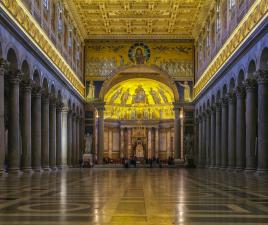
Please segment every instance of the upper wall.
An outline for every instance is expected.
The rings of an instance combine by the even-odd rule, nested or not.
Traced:
[[[70,18],[70,14],[64,6],[63,2],[60,0],[21,0],[30,13],[35,19],[40,26],[52,42],[80,79],[83,80],[83,39],[80,34],[75,25],[74,21]]]
[[[196,80],[198,80],[205,70],[225,43],[239,23],[244,17],[255,1],[256,0],[216,0],[212,5],[207,17],[200,31],[199,37],[196,41]]]
[[[114,75],[124,72],[125,77],[130,74],[135,74],[136,77],[148,73],[156,77],[161,73],[165,75],[167,80],[169,79],[178,84],[178,88],[181,92],[180,96],[183,97],[184,88],[192,89],[194,78],[194,47],[192,41],[172,40],[145,40],[141,41],[133,40],[91,40],[86,42],[85,53],[85,68],[86,90],[86,96],[87,100],[98,98],[98,94],[104,80]],[[151,71],[159,71],[154,73]]]
[[[219,26],[219,36],[212,38],[210,29],[206,29],[206,41],[199,42],[200,44],[196,56],[196,75],[196,81],[194,89],[194,98],[197,98],[203,91],[203,89],[210,85],[218,76],[219,72],[228,65],[229,61],[233,59],[240,51],[242,49],[251,41],[254,36],[263,26],[268,17],[268,0],[262,0],[248,1],[242,1],[238,6],[236,1],[232,0],[232,8],[228,0],[228,9],[226,26]],[[241,8],[243,4],[245,8],[244,14],[238,13]],[[235,16],[228,16],[230,12],[233,12]],[[222,20],[218,20],[219,23],[222,24]],[[236,15],[242,15],[239,17]]]

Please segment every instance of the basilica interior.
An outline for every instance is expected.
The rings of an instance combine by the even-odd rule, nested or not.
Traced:
[[[0,0],[0,225],[55,225],[84,224],[101,225],[169,225],[268,224],[268,0]]]

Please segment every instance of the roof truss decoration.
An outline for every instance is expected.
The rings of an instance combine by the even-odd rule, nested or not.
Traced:
[[[197,31],[204,20],[208,10],[213,0],[64,0],[66,6],[72,14],[73,18],[79,26],[86,39],[103,39],[107,38],[124,39],[139,39],[143,38],[152,39],[156,38],[191,39],[195,38]]]

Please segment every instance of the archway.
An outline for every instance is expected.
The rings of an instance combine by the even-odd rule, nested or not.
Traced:
[[[104,118],[104,143],[103,155],[104,161],[115,160],[119,160],[123,158],[138,158],[142,161],[152,159],[166,160],[169,158],[174,158],[175,154],[174,137],[175,137],[174,124],[175,118],[174,103],[179,101],[179,94],[176,85],[169,75],[165,74],[157,67],[151,67],[143,65],[137,65],[122,68],[105,80],[99,95],[99,100],[105,103]],[[180,132],[180,136],[184,132]]]

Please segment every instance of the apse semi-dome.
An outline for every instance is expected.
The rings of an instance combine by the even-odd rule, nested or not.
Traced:
[[[152,79],[142,78],[136,78],[123,81],[117,84],[110,89],[105,96],[104,100],[106,104],[105,109],[105,118],[108,119],[135,120],[139,119],[142,120],[172,119],[174,118],[173,108],[174,96],[172,89],[166,85],[160,82],[156,81]]]

